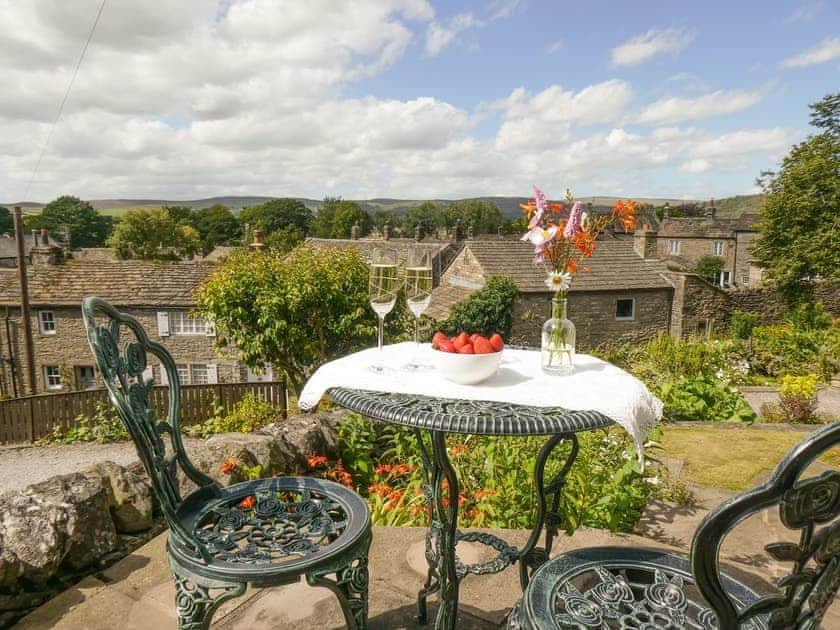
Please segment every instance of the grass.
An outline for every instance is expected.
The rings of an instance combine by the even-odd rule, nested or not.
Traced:
[[[663,427],[662,454],[667,457],[682,460],[684,464],[684,475],[687,481],[701,485],[738,491],[754,487],[758,476],[772,471],[790,449],[808,435],[804,432],[781,430],[693,428]],[[823,463],[840,468],[840,447],[836,447],[820,458]]]

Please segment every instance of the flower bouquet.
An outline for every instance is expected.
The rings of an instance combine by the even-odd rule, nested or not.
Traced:
[[[534,199],[519,205],[527,215],[529,229],[522,238],[535,246],[534,263],[543,265],[547,272],[545,283],[555,293],[552,302],[552,317],[543,325],[542,340],[542,365],[545,372],[557,374],[568,374],[573,371],[575,350],[575,326],[566,316],[568,290],[576,273],[580,270],[587,270],[584,261],[594,253],[598,236],[611,224],[619,220],[627,231],[635,228],[636,202],[618,200],[610,213],[595,215],[584,210],[580,201],[574,201],[570,190],[566,190],[566,204],[549,203],[544,193],[534,186]]]

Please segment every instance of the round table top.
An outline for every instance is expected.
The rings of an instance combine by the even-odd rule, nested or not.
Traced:
[[[464,434],[514,436],[547,435],[563,433],[573,433],[612,426],[615,422],[599,412],[582,410],[575,411],[557,407],[536,407],[488,401],[439,398],[420,395],[365,391],[336,387],[327,390],[327,396],[338,405],[369,418],[419,429]]]

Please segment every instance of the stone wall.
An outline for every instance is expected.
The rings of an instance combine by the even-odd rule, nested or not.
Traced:
[[[745,287],[749,287],[756,284],[760,277],[755,275],[756,268],[751,264],[752,256],[750,249],[752,243],[758,235],[756,232],[736,232],[736,252],[734,268],[734,274],[732,279],[734,286]],[[743,281],[744,276],[750,278],[746,284]]]
[[[464,248],[457,256],[442,275],[441,280],[441,285],[452,284],[463,286],[467,285],[477,289],[484,285],[486,280],[482,268],[473,254],[468,248]]]
[[[788,308],[783,298],[774,288],[767,286],[739,290],[730,292],[733,311],[738,310],[762,313],[764,323],[770,323],[782,321]],[[836,317],[840,317],[840,281],[825,281],[814,284],[814,300],[822,302],[826,310]]]
[[[670,322],[671,289],[657,289],[641,290],[637,289],[629,291],[583,291],[569,293],[568,317],[576,326],[577,350],[584,351],[609,345],[644,341],[669,330]],[[541,326],[550,315],[552,293],[519,293],[514,302],[512,332],[510,338],[510,343],[540,347]],[[616,301],[625,298],[634,298],[634,318],[630,320],[616,319]]]
[[[728,328],[731,312],[730,292],[708,283],[695,274],[674,272],[669,272],[666,276],[675,286],[671,317],[671,334],[676,338],[686,338],[697,335],[706,336]]]
[[[39,308],[33,308],[31,314],[38,393],[77,389],[76,368],[83,366],[94,367],[94,360],[88,345],[80,307],[49,307],[55,318],[55,333],[45,333],[41,331],[38,318]],[[191,365],[198,364],[215,364],[217,368],[217,382],[240,382],[240,369],[238,361],[219,357],[214,347],[215,337],[202,334],[160,336],[158,329],[157,312],[164,309],[146,308],[128,308],[124,311],[137,318],[152,340],[162,344],[172,355],[177,364]],[[18,311],[12,314],[13,318],[10,323],[13,351],[16,361],[16,371],[25,388],[17,393],[27,392],[28,376],[23,332]],[[59,366],[62,376],[62,390],[48,389],[43,366]],[[4,364],[0,384],[5,392],[11,394],[11,371]],[[8,354],[5,328],[0,328],[0,342],[4,355]],[[161,382],[159,362],[152,365],[156,384]],[[170,312],[187,309],[166,309]]]
[[[676,236],[665,236],[659,235],[657,242],[657,249],[658,257],[665,261],[675,258],[686,259],[695,265],[702,258],[706,256],[714,256],[713,243],[718,240],[724,243],[724,252],[721,258],[725,261],[723,270],[733,271],[736,257],[736,238],[716,237]],[[680,250],[679,254],[672,256],[669,249],[671,240],[678,240],[680,244]]]

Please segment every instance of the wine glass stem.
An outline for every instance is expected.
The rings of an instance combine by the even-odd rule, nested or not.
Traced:
[[[384,317],[380,315],[378,325],[378,347],[380,358],[381,358],[383,347],[384,325]]]
[[[414,335],[415,349],[415,353],[419,353],[419,324],[420,318],[415,316],[415,328]]]

